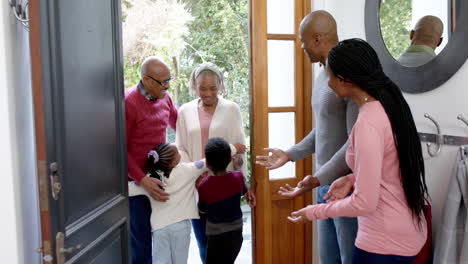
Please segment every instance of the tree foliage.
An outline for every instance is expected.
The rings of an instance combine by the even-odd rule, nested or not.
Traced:
[[[388,50],[394,58],[398,58],[410,45],[410,38],[412,7],[412,1],[406,0],[382,0],[380,10],[380,25],[383,39]]]
[[[136,84],[140,78],[140,67],[141,63],[146,57],[154,55],[159,56],[174,68],[173,61],[180,56],[185,47],[183,37],[188,34],[188,25],[193,19],[183,2],[171,0],[124,0],[122,5],[123,21],[123,43],[125,78],[125,88],[128,88]]]

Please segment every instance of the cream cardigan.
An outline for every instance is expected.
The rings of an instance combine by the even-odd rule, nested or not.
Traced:
[[[200,99],[198,98],[185,104],[180,107],[177,121],[176,138],[176,144],[182,157],[181,162],[191,162],[203,159],[201,140],[201,131],[198,110],[198,103]],[[210,124],[209,133],[209,138],[218,137],[225,139],[230,144],[246,144],[242,118],[239,106],[235,103],[218,96],[218,102]],[[242,173],[247,177],[247,164],[246,155],[243,153],[243,160]],[[230,163],[227,170],[233,170],[232,163]]]

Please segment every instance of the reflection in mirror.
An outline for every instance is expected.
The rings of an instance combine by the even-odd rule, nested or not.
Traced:
[[[447,1],[433,0],[382,0],[380,7],[380,24],[382,37],[389,52],[398,62],[405,66],[411,67],[423,65],[429,61],[444,48],[448,41],[455,24],[456,14],[456,7],[461,0],[451,0]]]
[[[397,61],[404,66],[413,67],[422,65],[426,63],[436,56],[435,50],[442,42],[443,22],[437,17],[428,15],[419,19],[410,33],[410,37],[411,43],[404,53],[403,53],[398,57]]]
[[[468,41],[468,1],[464,0],[412,0],[410,4],[404,5],[409,0],[366,0],[365,9],[365,21],[366,39],[374,48],[379,56],[383,68],[386,74],[406,93],[416,94],[428,92],[440,87],[448,80],[465,64],[468,57],[468,50],[465,45]],[[391,44],[389,37],[409,35],[414,26],[418,20],[427,15],[433,15],[441,19],[444,25],[443,34],[443,39],[446,44],[442,43],[435,51],[436,56],[427,63],[414,67],[404,66],[396,60],[407,49],[411,43],[408,39],[405,45],[400,42]],[[407,27],[397,26],[395,16],[401,17],[406,15],[406,19],[400,19],[400,24]],[[395,29],[392,34],[388,34],[393,25],[398,29],[403,29],[404,33]],[[392,48],[400,48],[400,52],[391,52]],[[452,31],[453,23],[456,19],[455,30]],[[420,3],[416,8],[415,3]]]

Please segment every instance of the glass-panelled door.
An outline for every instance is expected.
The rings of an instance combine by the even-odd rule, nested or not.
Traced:
[[[298,0],[256,0],[251,2],[252,98],[252,125],[253,129],[252,144],[253,157],[260,155],[265,155],[264,147],[276,147],[284,150],[298,142],[311,130],[311,109],[310,105],[311,91],[311,66],[302,49],[298,33],[299,24],[305,14],[310,13],[310,1]],[[312,164],[310,158],[294,163],[289,162],[279,169],[269,171],[258,165],[253,166],[253,175],[256,182],[257,204],[255,211],[255,263],[312,263],[312,224],[302,225],[293,224],[287,220],[287,216],[293,211],[301,208],[311,203],[311,195],[304,196],[293,199],[282,197],[277,193],[280,186],[287,184],[294,186],[306,175],[311,173]]]

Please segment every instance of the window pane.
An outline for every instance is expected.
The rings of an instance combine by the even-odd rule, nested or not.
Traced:
[[[270,34],[294,34],[294,0],[267,0],[267,32]]]
[[[295,97],[294,89],[295,85],[294,70],[294,41],[272,40],[268,40],[268,107],[287,106],[294,106],[294,95]]]
[[[295,114],[291,112],[286,113],[269,113],[269,146],[272,147],[279,148],[283,150],[287,149],[295,144]],[[269,175],[270,179],[277,179],[295,177],[295,163],[287,162],[285,165],[277,169],[271,170],[269,171]]]

